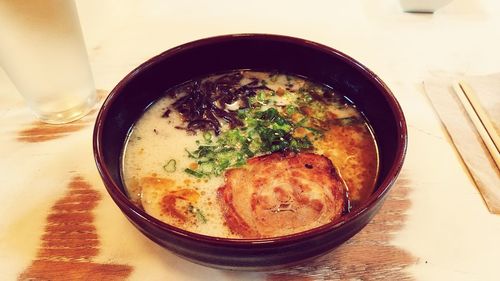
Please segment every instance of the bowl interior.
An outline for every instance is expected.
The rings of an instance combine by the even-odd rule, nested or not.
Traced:
[[[205,39],[186,44],[163,53],[151,59],[133,71],[116,86],[104,104],[99,114],[96,124],[95,146],[97,153],[96,158],[108,190],[110,185],[118,187],[123,194],[124,188],[121,179],[121,154],[127,134],[134,123],[149,105],[157,99],[169,88],[197,77],[227,70],[242,69],[275,70],[304,76],[331,86],[334,90],[350,99],[364,114],[371,124],[377,139],[380,158],[380,170],[374,197],[379,197],[393,182],[401,167],[406,146],[406,131],[404,119],[400,108],[387,87],[377,76],[356,61],[333,49],[308,41],[288,37],[268,35],[233,35]]]

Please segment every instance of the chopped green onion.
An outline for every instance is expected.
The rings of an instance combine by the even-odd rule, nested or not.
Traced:
[[[246,118],[247,116],[248,109],[240,109],[237,111],[237,115],[240,120],[242,120]]]
[[[311,95],[307,93],[304,93],[302,97],[303,101],[304,102],[306,103],[310,103],[313,99]]]
[[[204,215],[199,208],[196,208],[196,215],[198,219],[199,220],[203,222],[201,223],[206,223],[207,221],[206,217]]]
[[[266,92],[264,91],[259,91],[257,94],[257,100],[260,102],[264,102],[266,99]]]
[[[299,138],[293,136],[293,132],[296,128],[303,127],[311,131],[316,135],[322,132],[314,128],[304,127],[308,120],[307,116],[297,123],[292,122],[289,115],[285,113],[281,113],[275,108],[268,108],[263,110],[257,107],[238,111],[238,117],[245,117],[239,120],[244,121],[245,128],[234,128],[221,133],[216,139],[210,134],[203,134],[199,141],[197,149],[193,151],[187,151],[189,157],[195,159],[199,166],[195,169],[184,169],[186,173],[199,178],[206,177],[213,175],[217,176],[223,173],[228,168],[241,166],[245,164],[247,159],[259,154],[281,151],[293,151],[298,152],[304,149],[308,149],[312,147],[312,143],[307,136]],[[287,108],[291,111],[299,110],[294,105]],[[263,91],[257,94],[267,94]]]
[[[167,172],[171,173],[176,171],[176,160],[172,159],[168,161],[163,167],[163,169]]]
[[[203,139],[207,142],[211,142],[211,140],[212,136],[210,132],[204,132],[203,135]]]
[[[196,158],[193,154],[186,149],[185,150],[187,153],[189,158]]]
[[[308,120],[308,118],[306,117],[304,117],[295,124],[296,127],[303,127],[303,126]]]
[[[206,223],[207,221],[206,217],[204,215],[200,209],[195,207],[191,204],[189,204],[188,209],[188,211],[195,215],[197,219],[203,223]]]
[[[187,168],[183,171],[190,175],[194,176],[198,178],[203,178],[201,177],[205,176],[205,173],[200,172]]]
[[[291,115],[297,112],[298,112],[298,108],[295,106],[291,105],[287,105],[285,109],[285,113],[286,111],[287,115]]]
[[[323,133],[324,132],[320,130],[312,127],[308,127],[304,126],[302,128],[306,129],[310,131],[314,134],[317,135],[322,135]]]

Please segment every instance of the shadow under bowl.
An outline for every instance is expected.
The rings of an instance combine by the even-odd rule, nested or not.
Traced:
[[[214,37],[191,42],[171,49],[147,61],[128,74],[112,91],[104,103],[98,115],[94,129],[93,146],[96,163],[106,189],[116,204],[135,227],[154,242],[178,255],[194,262],[218,268],[242,270],[269,270],[301,262],[326,253],[350,238],[362,229],[378,211],[401,170],[407,146],[407,134],[405,121],[401,108],[389,89],[374,73],[352,58],[332,48],[306,40],[286,36],[263,34],[237,34]],[[130,201],[125,192],[121,177],[121,155],[129,131],[148,106],[162,96],[166,90],[197,77],[235,69],[273,70],[300,75],[331,86],[335,91],[351,100],[366,117],[373,128],[378,145],[380,161],[380,169],[375,190],[366,202],[338,220],[311,230],[281,237],[261,239],[232,239],[212,237],[189,232],[164,223],[149,215]]]

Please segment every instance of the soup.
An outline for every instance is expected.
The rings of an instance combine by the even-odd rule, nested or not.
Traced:
[[[217,237],[240,238],[255,238],[272,237],[297,233],[334,221],[365,201],[373,191],[378,171],[378,155],[376,142],[369,124],[353,104],[327,86],[298,76],[281,73],[239,70],[209,76],[188,82],[168,90],[163,97],[153,103],[134,125],[128,136],[122,158],[122,177],[130,199],[149,214],[166,223],[192,232]]]

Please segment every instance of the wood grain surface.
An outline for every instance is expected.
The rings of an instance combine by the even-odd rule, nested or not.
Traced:
[[[307,264],[271,273],[267,276],[267,281],[281,281],[332,280],[414,280],[406,269],[417,262],[417,258],[406,251],[390,243],[393,237],[404,225],[406,217],[406,212],[410,206],[409,196],[410,188],[410,181],[402,174],[379,212],[369,224],[359,233],[329,254]]]
[[[41,238],[41,241],[36,258],[26,270],[19,276],[18,280],[50,280],[54,281],[61,280],[125,280],[134,269],[128,265],[94,263],[93,259],[98,256],[100,248],[99,237],[94,222],[94,215],[92,211],[97,205],[101,199],[101,194],[93,188],[81,176],[74,176],[68,186],[68,192],[53,205],[46,219],[45,231]]]
[[[80,176],[75,176],[68,186],[68,192],[53,205],[49,214],[36,259],[32,263],[19,277],[19,280],[126,280],[133,270],[132,265],[104,264],[93,262],[94,258],[99,254],[100,245],[92,211],[101,199],[101,195],[94,189]],[[306,264],[277,271],[267,274],[266,281],[277,281],[342,280],[414,280],[406,269],[417,262],[417,258],[406,251],[390,243],[393,237],[404,225],[406,217],[406,212],[410,206],[408,195],[410,191],[410,182],[403,174],[396,184],[380,211],[374,218],[360,233],[332,252]]]

